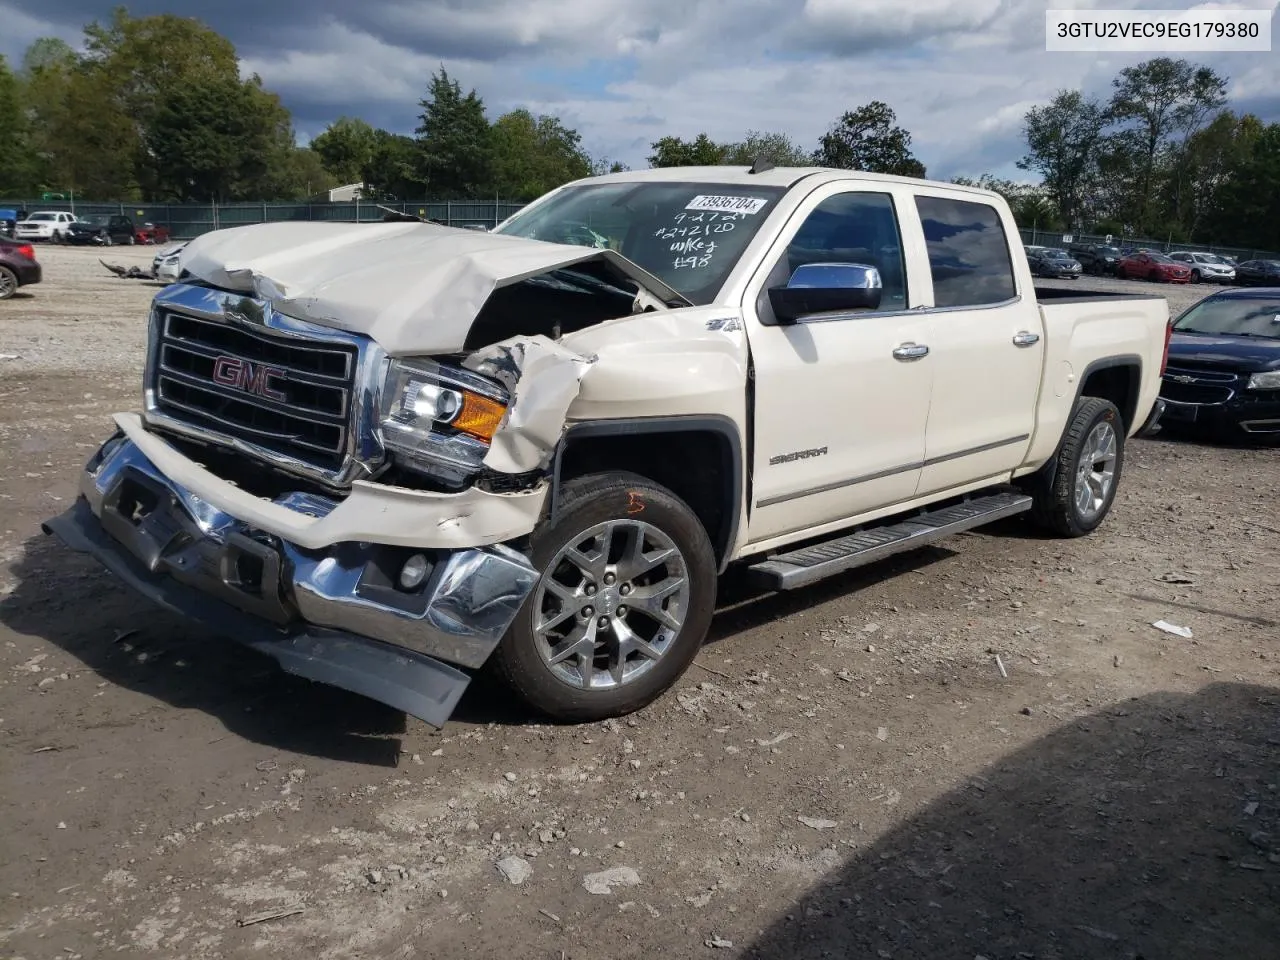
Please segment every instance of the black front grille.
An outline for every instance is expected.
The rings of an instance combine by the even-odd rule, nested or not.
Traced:
[[[284,337],[175,313],[164,314],[155,370],[155,401],[159,412],[192,426],[230,436],[326,470],[340,470],[347,452],[357,354],[352,346]]]
[[[1164,374],[1161,395],[1167,400],[1179,403],[1198,404],[1222,404],[1228,402],[1235,394],[1237,386],[1237,376],[1232,373],[1206,369],[1169,366]]]

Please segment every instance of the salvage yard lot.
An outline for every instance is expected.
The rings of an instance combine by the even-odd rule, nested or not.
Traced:
[[[110,412],[138,408],[147,305],[157,286],[113,277],[97,261],[146,265],[153,248],[43,249],[45,281],[1,305],[0,377],[0,882],[0,954],[16,957],[651,957],[655,956],[1163,958],[1271,955],[1280,918],[1280,516],[1280,452],[1154,440],[1131,443],[1115,511],[1095,536],[1071,542],[1043,539],[1012,521],[787,595],[755,595],[730,575],[709,643],[677,689],[631,719],[557,727],[512,710],[501,688],[478,681],[443,732],[366,700],[278,674],[270,662],[136,601],[95,565],[40,534],[39,522],[72,503],[79,466],[108,431]],[[1073,285],[1165,294],[1176,312],[1212,289],[1082,279]],[[1193,630],[1189,640],[1153,629],[1159,619]],[[587,876],[622,867],[612,888]]]

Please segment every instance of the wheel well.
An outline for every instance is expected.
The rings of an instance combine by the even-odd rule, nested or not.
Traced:
[[[663,485],[685,501],[702,523],[722,568],[736,534],[741,486],[740,454],[736,432],[730,429],[671,426],[656,430],[646,426],[601,423],[584,425],[568,432],[558,460],[556,485],[585,474],[612,471],[630,471]]]
[[[1081,388],[1080,395],[1105,399],[1115,404],[1123,417],[1126,435],[1132,426],[1135,419],[1141,381],[1140,366],[1135,362],[1107,366],[1087,372],[1086,376]]]

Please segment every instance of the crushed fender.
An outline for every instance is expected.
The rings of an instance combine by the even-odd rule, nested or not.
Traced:
[[[485,466],[498,472],[516,474],[547,469],[562,435],[569,406],[578,395],[583,377],[597,357],[577,354],[543,335],[513,338],[476,351],[463,361],[464,367],[503,383],[511,397],[506,416],[492,438],[490,449],[484,460]]]

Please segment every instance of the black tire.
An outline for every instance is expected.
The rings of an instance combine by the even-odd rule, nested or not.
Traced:
[[[638,475],[627,473],[590,474],[567,482],[560,492],[558,512],[554,521],[545,522],[530,535],[529,560],[545,578],[555,572],[546,569],[563,549],[600,523],[640,519],[670,539],[680,553],[689,587],[687,608],[679,630],[658,659],[652,661],[641,675],[612,687],[589,690],[558,675],[540,653],[534,620],[543,617],[540,580],[489,661],[496,675],[533,708],[556,719],[574,722],[589,722],[628,714],[643,708],[664,693],[687,670],[700,649],[714,613],[717,579],[715,554],[705,528],[687,504],[669,490]]]
[[[1062,537],[1075,538],[1089,534],[1099,526],[1110,512],[1121,480],[1124,460],[1125,429],[1122,416],[1114,404],[1102,398],[1084,397],[1078,401],[1055,458],[1036,474],[1028,492],[1034,497],[1031,518],[1040,526]],[[1080,478],[1081,458],[1086,452],[1086,443],[1095,429],[1102,423],[1110,424],[1115,440],[1114,466],[1109,486],[1096,512],[1087,514],[1082,511],[1077,500]]]
[[[126,245],[131,246],[135,245],[136,239],[134,235],[130,234],[127,239]]]
[[[1202,282],[1202,276],[1199,270],[1193,270],[1191,274],[1191,283],[1198,284]]]
[[[6,300],[12,297],[16,292],[19,286],[17,277],[15,273],[7,267],[0,265],[0,300]]]

